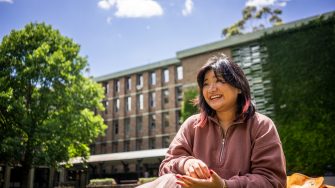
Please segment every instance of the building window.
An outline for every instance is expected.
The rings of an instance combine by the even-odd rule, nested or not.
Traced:
[[[115,93],[119,93],[120,91],[120,81],[119,80],[115,80],[114,83],[114,89]]]
[[[106,148],[106,143],[102,143],[101,146],[101,154],[103,154],[107,153]]]
[[[137,94],[137,109],[142,110],[143,110],[143,94],[139,94],[138,96]]]
[[[142,148],[142,139],[138,139],[137,141],[136,139],[136,147],[135,145],[136,149],[137,150],[141,150]]]
[[[163,70],[163,79],[164,83],[170,82],[169,81],[169,71],[167,68]]]
[[[90,149],[91,155],[94,155],[95,153],[95,145],[93,143],[91,146],[90,144]]]
[[[130,141],[124,141],[124,150],[125,152],[130,151]]]
[[[118,120],[114,120],[112,126],[112,139],[116,140],[117,138],[118,140],[119,127]]]
[[[136,137],[141,137],[142,135],[142,117],[140,116],[141,117],[137,117],[136,120]]]
[[[169,103],[169,90],[168,89],[164,89],[163,91],[162,89],[163,95],[162,94],[163,97],[163,104],[165,104]]]
[[[156,122],[156,116],[157,115],[153,114],[149,116],[149,135],[153,135],[155,134]]]
[[[130,118],[125,118],[124,121],[124,134],[125,138],[129,138],[130,136]]]
[[[108,112],[109,102],[107,101],[103,101],[103,105],[105,109],[104,113],[107,114]]]
[[[150,85],[156,85],[156,72],[151,72],[150,75]]]
[[[183,78],[183,67],[181,66],[177,66],[176,71],[177,69],[176,73],[177,71],[177,77],[176,75],[177,79],[178,80],[182,80]]]
[[[149,97],[150,108],[151,106],[152,108],[156,106],[156,93],[154,92],[150,92]]]
[[[131,97],[129,96],[128,98],[127,96],[125,102],[126,112],[130,112],[131,110]]]
[[[164,112],[163,115],[163,128],[168,128],[169,126],[169,112]]]
[[[109,93],[109,84],[110,83],[106,82],[104,83],[103,84],[104,89],[106,95],[107,94]]]
[[[163,136],[162,139],[162,147],[164,148],[168,148],[170,144],[169,137],[170,136]]]
[[[128,91],[131,90],[131,77],[127,77],[126,80],[126,88]]]
[[[114,99],[114,112],[118,112],[120,108],[120,100],[118,99]]]
[[[180,106],[182,102],[183,98],[182,91],[182,86],[177,86],[175,92],[176,90],[176,97],[177,101],[176,99],[177,106]]]
[[[118,151],[118,143],[117,142],[113,142],[112,145],[112,153],[117,153]]]
[[[137,77],[137,81],[136,79],[137,84],[136,85],[137,89],[141,89],[143,86],[143,75],[142,74],[138,74]]]
[[[150,116],[150,129],[155,129],[156,125],[156,116],[157,115],[153,114],[151,115]]]
[[[150,138],[149,141],[149,149],[155,149],[156,142],[155,144],[155,138]]]

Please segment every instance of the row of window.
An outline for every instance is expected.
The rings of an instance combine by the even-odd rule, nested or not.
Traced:
[[[144,74],[140,73],[136,75],[136,87],[137,89],[141,89],[143,86],[143,75]],[[169,77],[169,70],[168,68],[164,68],[163,71],[162,83],[164,84],[169,82],[170,78]],[[176,79],[178,80],[182,80],[183,78],[183,67],[180,65],[176,67]],[[157,72],[154,71],[150,72],[149,83],[151,86],[155,86],[156,84],[156,73]],[[126,79],[125,87],[126,91],[127,91],[131,90],[132,86],[131,78],[129,75]],[[114,79],[114,91],[115,93],[119,93],[120,91],[120,80],[116,79],[115,81]],[[104,85],[106,94],[110,92],[109,89],[109,85],[107,81]]]
[[[144,148],[143,145],[143,139],[138,139],[132,142],[135,142],[135,148],[131,148],[131,141],[129,140],[123,141],[123,149],[121,152],[119,146],[120,143],[118,142],[113,142],[112,145],[112,153],[123,152],[132,151],[136,150],[137,151],[145,149],[167,148],[169,147],[170,141],[170,136],[164,136],[160,139],[162,139],[162,144],[161,146],[157,146],[156,140],[160,138],[153,137],[149,138],[148,141],[148,148]],[[102,143],[100,146],[100,151],[96,151],[95,147],[93,144],[91,147],[91,154],[97,154],[95,153],[102,154],[107,153],[107,145],[106,143]]]
[[[258,111],[266,115],[270,116],[273,112],[274,107],[270,102],[269,95],[266,95],[266,93],[271,93],[270,80],[267,78],[265,69],[263,71],[263,66],[266,61],[261,60],[265,57],[264,53],[266,50],[265,48],[256,43],[256,44],[241,46],[237,48],[232,50],[232,55],[235,63],[241,66],[249,82],[250,86],[251,94],[253,102],[256,104]]]
[[[136,119],[136,125],[133,126],[136,127],[135,132],[137,138],[139,138],[145,135],[147,135],[151,136],[156,134],[156,125],[157,123],[156,118],[156,114],[150,114],[149,117],[148,129],[148,133],[143,133],[143,117],[139,115]],[[161,132],[163,134],[171,132],[171,128],[170,130],[168,130],[170,126],[170,113],[168,112],[164,112],[162,113]],[[120,127],[119,126],[119,121],[121,121],[117,119],[112,121],[111,133],[112,139],[112,140],[116,140],[119,139],[119,131]],[[125,118],[124,121],[124,138],[126,139],[130,138],[131,124],[130,118]],[[180,114],[180,110],[177,110],[175,116],[176,120],[175,118],[176,125],[173,131],[178,131],[180,123],[180,119],[181,115]]]
[[[143,110],[144,108],[144,97],[142,93],[136,95],[136,106],[138,110]],[[176,98],[176,104],[178,107],[181,103],[182,99],[182,86],[179,86],[175,88]],[[149,92],[148,97],[149,95],[149,100],[148,100],[150,109],[151,108],[155,108],[156,106],[156,92]],[[128,96],[124,98],[125,102],[125,112],[131,112],[132,108],[132,101],[131,96]],[[167,89],[163,89],[162,92],[162,104],[165,105],[169,103],[169,90]],[[117,113],[118,112],[120,111],[120,100],[121,99],[117,98],[113,100],[113,112]],[[105,113],[106,114],[108,113],[109,103],[108,101],[104,101]]]

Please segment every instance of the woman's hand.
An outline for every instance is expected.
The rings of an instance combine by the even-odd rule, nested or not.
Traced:
[[[184,188],[220,188],[224,187],[225,183],[217,173],[212,170],[210,170],[210,177],[207,179],[201,179],[192,177],[185,175],[181,175],[177,174],[176,176],[178,180],[177,181],[176,183],[180,185]]]
[[[210,172],[206,164],[202,161],[198,159],[189,159],[185,162],[184,167],[185,174],[189,176],[194,178],[205,179],[209,178],[211,176],[210,173]]]

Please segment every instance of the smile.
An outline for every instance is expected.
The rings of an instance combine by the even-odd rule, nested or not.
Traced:
[[[210,100],[212,100],[222,97],[222,95],[212,95],[214,96],[210,96]]]

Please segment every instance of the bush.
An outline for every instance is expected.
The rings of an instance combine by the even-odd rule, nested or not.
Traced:
[[[142,184],[147,183],[155,180],[156,179],[158,178],[156,177],[152,177],[148,178],[139,178],[139,182],[137,183]]]
[[[115,180],[116,179],[110,178],[106,178],[102,179],[91,179],[89,185],[89,186],[96,185],[115,185],[117,184]]]

